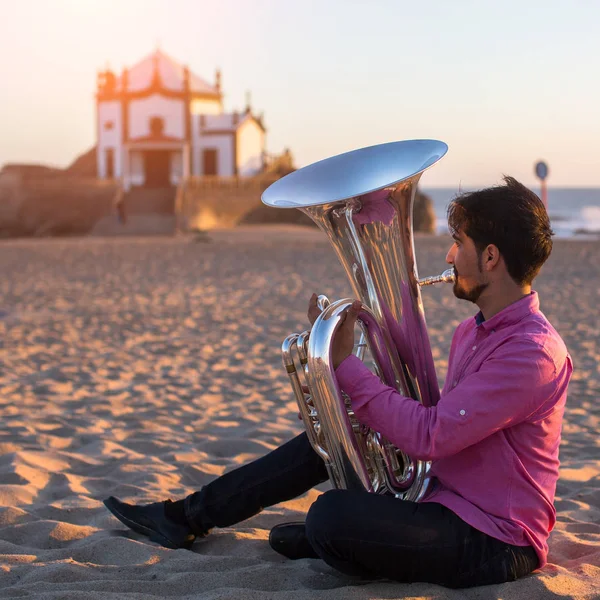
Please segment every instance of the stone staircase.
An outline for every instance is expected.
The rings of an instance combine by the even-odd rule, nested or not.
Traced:
[[[158,188],[151,188],[135,187],[124,195],[125,210],[127,217],[137,215],[148,214],[155,215],[159,214],[166,215],[174,215],[176,190],[176,187]]]
[[[162,188],[133,188],[125,194],[123,199],[126,222],[121,222],[115,209],[110,215],[97,222],[91,235],[107,236],[120,235],[173,235],[176,226],[175,209],[176,187]]]

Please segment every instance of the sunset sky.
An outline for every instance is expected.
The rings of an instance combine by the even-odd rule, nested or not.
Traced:
[[[600,186],[600,2],[589,0],[417,1],[377,0],[0,0],[0,165],[9,162],[35,162],[64,166],[95,143],[95,73],[108,65],[118,71],[139,61],[157,47],[190,67],[192,71],[213,83],[216,67],[221,68],[226,110],[245,107],[245,91],[250,90],[254,110],[265,113],[269,152],[279,152],[289,145],[299,166],[346,150],[393,140],[430,137],[443,140],[451,146],[448,156],[423,179],[424,186],[476,186],[494,183],[506,172],[532,185],[534,161],[543,157],[551,166],[550,186]]]

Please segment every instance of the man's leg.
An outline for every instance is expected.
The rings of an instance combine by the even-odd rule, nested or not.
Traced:
[[[259,513],[263,508],[296,497],[329,478],[323,460],[313,451],[305,432],[259,459],[225,474],[183,500],[175,503],[169,501],[143,505],[131,505],[112,497],[104,501],[108,509],[122,522],[133,530],[169,548],[188,548],[196,535],[206,535],[213,526],[224,527],[237,523]]]
[[[306,521],[306,533],[309,542],[317,554],[331,566],[345,573],[367,577],[383,577],[403,582],[430,582],[452,587],[466,587],[511,581],[532,571],[538,566],[538,559],[533,548],[511,546],[478,531],[463,521],[447,508],[437,503],[414,503],[364,492],[347,490],[331,490],[320,496],[310,509]]]
[[[226,527],[249,518],[265,508],[296,497],[328,479],[327,471],[324,463],[311,446],[305,432],[262,457],[230,472],[224,474],[185,499],[185,517],[196,535],[204,535],[213,527]]]

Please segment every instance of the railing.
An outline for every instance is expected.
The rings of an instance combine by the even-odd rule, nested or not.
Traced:
[[[266,188],[280,177],[273,175],[259,175],[250,177],[236,176],[190,176],[187,180],[186,184],[189,189],[213,189],[217,188],[238,189],[253,189]]]

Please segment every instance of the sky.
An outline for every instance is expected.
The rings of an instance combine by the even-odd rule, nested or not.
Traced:
[[[268,152],[278,153],[289,146],[298,167],[355,148],[401,139],[430,138],[444,140],[450,147],[447,157],[423,176],[423,186],[473,187],[497,183],[504,174],[511,174],[530,186],[536,183],[533,166],[541,158],[550,165],[549,186],[600,187],[600,1],[596,0],[427,0],[0,0],[0,165],[10,162],[44,163],[63,167],[95,144],[95,91],[97,71],[107,66],[120,72],[159,48],[211,83],[217,68],[221,68],[226,110],[243,109],[248,90],[254,111],[264,112]]]

